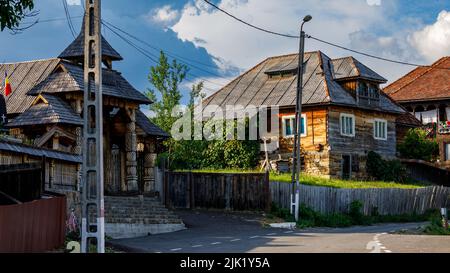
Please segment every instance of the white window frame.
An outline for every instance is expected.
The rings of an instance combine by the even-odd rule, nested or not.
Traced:
[[[285,120],[291,120],[290,124],[293,132],[294,129],[295,115],[290,115],[288,116],[283,116],[282,119],[282,130],[283,130],[282,134],[284,138],[293,138],[294,136],[294,134],[290,135],[286,135],[286,131]],[[306,114],[302,114],[300,118],[304,119],[304,133],[300,135],[302,136],[300,137],[306,137],[307,135],[307,118]]]
[[[387,120],[383,119],[381,119],[375,118],[373,124],[373,135],[374,139],[378,140],[382,140],[386,141],[388,138],[388,124]],[[377,123],[384,123],[384,127],[385,137],[377,137],[376,134],[377,127]]]
[[[342,113],[341,112],[339,120],[340,128],[340,134],[343,136],[351,137],[355,137],[356,132],[355,131],[355,125],[356,121],[355,116],[354,114]],[[343,117],[350,118],[352,118],[352,134],[347,134],[343,132],[343,128],[342,119]]]

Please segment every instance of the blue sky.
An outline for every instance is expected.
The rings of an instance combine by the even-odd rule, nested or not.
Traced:
[[[284,0],[273,1],[253,0],[216,0],[215,3],[246,20],[269,29],[292,34],[297,33],[297,21],[309,12],[314,18],[306,27],[306,31],[314,36],[380,56],[419,63],[430,63],[444,55],[450,55],[450,6],[447,0],[426,1],[416,0]],[[246,27],[219,13],[197,0],[158,1],[136,0],[131,1],[115,0],[103,1],[103,19],[108,21],[155,46],[192,60],[189,78],[193,81],[207,79],[205,92],[209,94],[223,86],[231,79],[269,56],[296,52],[298,46],[296,40],[274,37]],[[0,62],[12,62],[56,57],[73,39],[65,20],[40,23],[18,35],[13,35],[8,31],[0,32]],[[139,90],[144,91],[150,86],[147,79],[149,68],[153,63],[108,30],[104,29],[104,36],[123,57],[124,61],[115,63],[114,68],[121,71],[128,80]],[[358,59],[390,80],[395,80],[412,68],[373,60],[362,56],[354,55]],[[39,18],[43,20],[57,18],[64,18],[64,10],[61,0],[35,0],[36,8],[40,11]],[[332,58],[351,55],[350,53],[308,40],[306,50],[321,50]],[[77,0],[68,0],[70,13],[73,17],[82,15],[82,7],[76,4]],[[81,23],[81,18],[74,18],[73,23],[78,33]],[[183,93],[187,94],[191,82],[186,82],[183,86]],[[157,50],[147,49],[153,54],[158,55]],[[203,68],[199,70],[192,65]],[[182,102],[187,101],[186,95]]]

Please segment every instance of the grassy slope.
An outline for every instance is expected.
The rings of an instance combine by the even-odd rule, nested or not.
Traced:
[[[338,188],[399,188],[408,189],[424,187],[428,185],[424,183],[401,183],[378,181],[359,181],[349,180],[329,179],[315,176],[307,175],[302,175],[300,183],[305,185],[320,186]],[[260,173],[256,170],[250,170],[228,169],[220,170],[205,169],[201,170],[193,170],[193,172],[202,173]],[[274,181],[290,183],[291,181],[291,173],[282,174],[270,173],[270,180]]]

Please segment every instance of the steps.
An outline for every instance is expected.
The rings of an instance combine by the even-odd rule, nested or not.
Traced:
[[[162,205],[158,198],[154,197],[146,197],[138,196],[134,197],[126,196],[105,196],[105,233],[113,239],[138,237],[161,233],[171,232],[185,229],[184,223],[177,215],[170,211]]]

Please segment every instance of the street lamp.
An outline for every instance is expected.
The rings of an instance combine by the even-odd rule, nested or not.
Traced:
[[[304,57],[305,33],[303,29],[304,24],[312,20],[312,15],[306,15],[301,23],[300,34],[299,56],[298,60],[297,83],[296,106],[295,120],[294,129],[294,140],[292,172],[292,180],[291,213],[293,213],[297,222],[299,219],[299,186],[301,166],[301,122],[302,100],[303,70]]]

